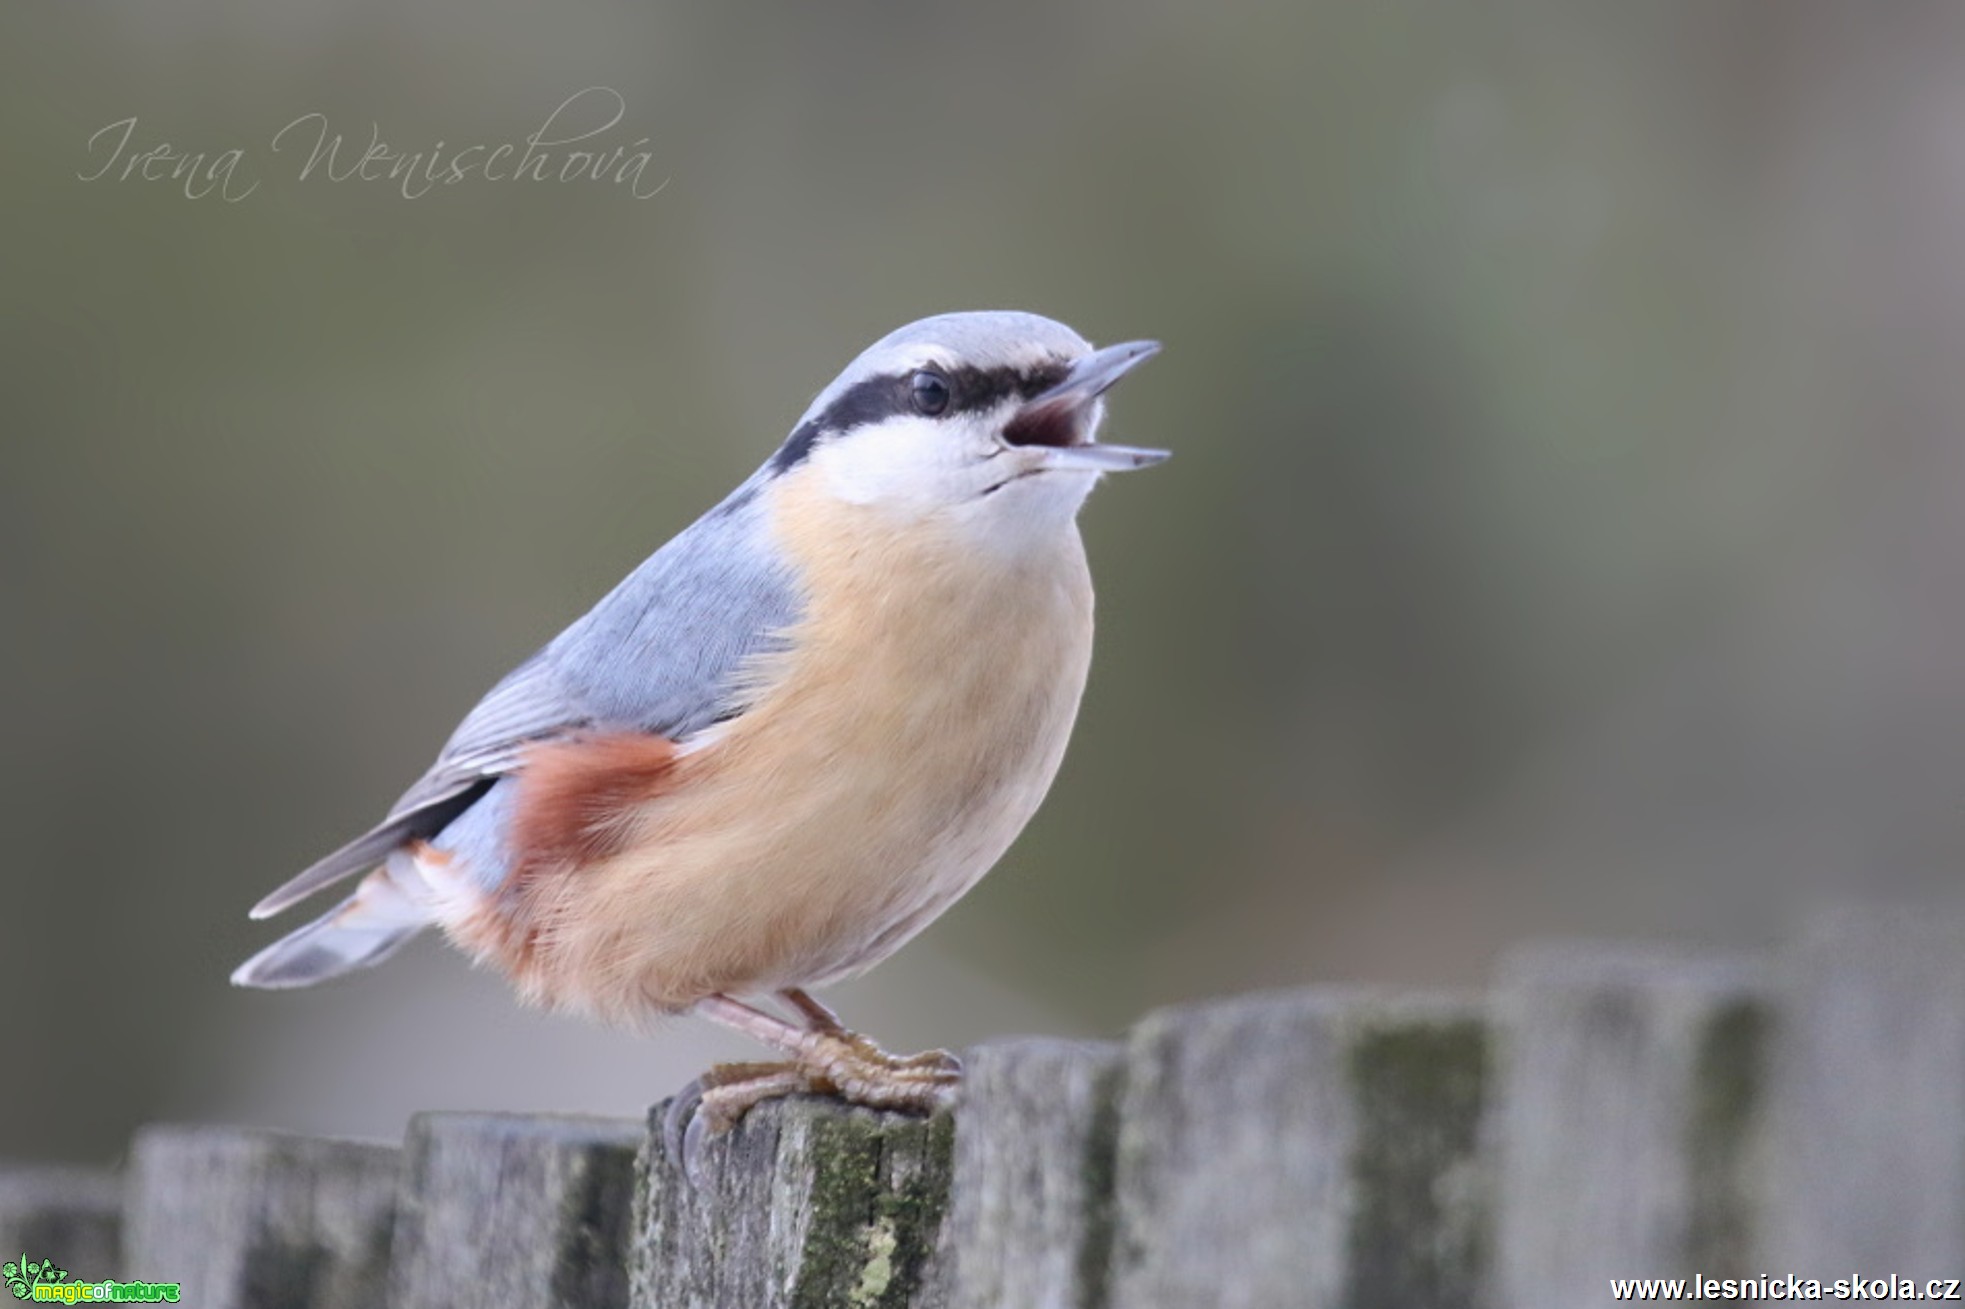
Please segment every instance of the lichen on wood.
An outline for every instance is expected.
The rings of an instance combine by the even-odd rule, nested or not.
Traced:
[[[660,1122],[665,1106],[656,1106],[637,1165],[636,1243],[630,1274],[631,1305],[659,1309],[924,1309],[939,1305],[938,1246],[952,1167],[955,1124],[947,1113],[925,1118],[852,1109],[824,1100],[797,1098],[760,1105],[734,1130],[706,1143],[699,1190],[663,1152]]]

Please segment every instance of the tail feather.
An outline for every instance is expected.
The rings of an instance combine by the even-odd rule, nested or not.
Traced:
[[[230,979],[235,986],[280,989],[306,986],[382,962],[432,921],[427,912],[404,893],[385,867],[373,870],[349,897],[325,915],[268,946],[236,969]]]

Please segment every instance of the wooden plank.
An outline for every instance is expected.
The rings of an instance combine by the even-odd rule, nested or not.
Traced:
[[[1120,1114],[1116,1164],[1117,1214],[1109,1304],[1133,1309],[1365,1306],[1468,1306],[1481,1302],[1487,1215],[1482,1196],[1479,1136],[1486,1087],[1487,1036],[1477,1008],[1453,996],[1398,997],[1358,991],[1303,991],[1162,1011],[1141,1022],[1130,1043]]]
[[[1497,1304],[1555,1309],[1608,1300],[1610,1279],[1748,1275],[1765,1271],[1753,1257],[1759,1198],[1753,1171],[1764,1118],[1766,1041],[1771,1020],[1765,973],[1747,961],[1580,943],[1536,947],[1515,954],[1503,967],[1495,1005],[1503,1049],[1489,1143],[1498,1161]]]
[[[298,1309],[373,1309],[383,1302],[399,1160],[395,1147],[361,1142],[316,1139],[248,1129],[165,1125],[143,1129],[133,1142],[125,1209],[125,1276],[149,1282],[181,1282],[183,1302],[209,1309],[255,1309],[273,1305]]]
[[[1104,1304],[1112,1235],[1113,1168],[1124,1048],[1117,1044],[1026,1039],[986,1045],[966,1054],[967,1074],[956,1118],[955,1151],[949,1215],[942,1234],[950,1309],[1093,1309]]]
[[[699,1191],[665,1156],[661,1127],[664,1105],[656,1106],[639,1156],[629,1304],[647,1309],[831,1309],[928,1309],[941,1304],[938,1245],[952,1165],[954,1126],[948,1113],[926,1119],[847,1108],[834,1101],[802,1097],[759,1105],[735,1130],[707,1142],[701,1166],[705,1186]]]
[[[1947,1278],[1965,1274],[1965,913],[1905,907],[1829,910],[1811,920],[1779,961],[1786,1006],[1776,1049],[1770,1170],[1779,1204],[1769,1217],[1768,1267],[1805,1276]]]
[[[398,1200],[391,1257],[391,1309],[438,1309],[451,1306],[499,1305],[503,1309],[619,1309],[627,1303],[626,1241],[633,1201],[635,1158],[643,1130],[636,1121],[548,1115],[425,1113],[413,1118],[406,1136],[403,1188]]]
[[[48,1260],[69,1272],[69,1282],[98,1281],[115,1277],[121,1268],[120,1243],[122,1179],[112,1170],[75,1167],[19,1165],[0,1167],[0,1262],[18,1262],[24,1257],[37,1263]]]

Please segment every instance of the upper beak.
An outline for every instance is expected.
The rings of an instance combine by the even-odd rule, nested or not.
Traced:
[[[1102,348],[1077,360],[1063,380],[1026,403],[1004,429],[1004,439],[1013,445],[1044,448],[1046,467],[1092,471],[1119,471],[1157,464],[1170,456],[1168,451],[1100,444],[1089,441],[1094,406],[1101,395],[1129,371],[1161,349],[1159,342],[1139,341]]]

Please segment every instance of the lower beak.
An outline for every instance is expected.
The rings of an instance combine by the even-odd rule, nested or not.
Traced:
[[[1047,448],[1042,461],[1047,468],[1062,470],[1095,471],[1124,471],[1157,464],[1170,457],[1171,451],[1100,443],[1088,443],[1083,445]]]
[[[1121,471],[1157,464],[1170,456],[1168,451],[1093,443],[1087,439],[1094,418],[1093,409],[1102,394],[1134,367],[1161,350],[1158,342],[1142,341],[1104,347],[1076,361],[1062,381],[1026,403],[1005,429],[1003,438],[1016,447],[1043,449],[1045,467],[1062,470]]]

